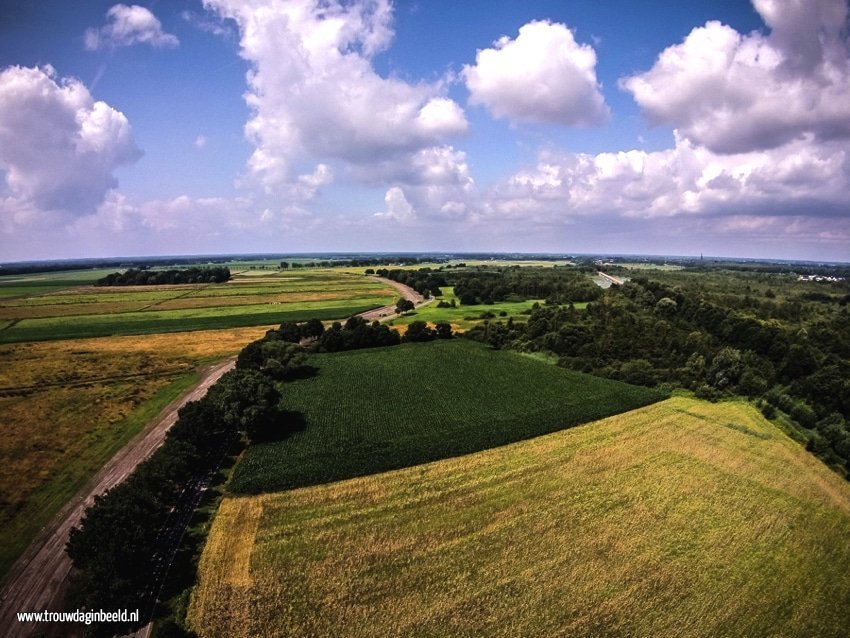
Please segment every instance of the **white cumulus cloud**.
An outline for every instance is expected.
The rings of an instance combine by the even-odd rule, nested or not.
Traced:
[[[718,153],[735,153],[775,148],[810,135],[816,142],[850,138],[850,65],[847,36],[847,4],[845,0],[755,0],[755,6],[772,30],[767,36],[757,32],[743,35],[730,27],[714,21],[693,30],[683,42],[663,50],[651,70],[621,80],[621,86],[631,93],[651,122],[675,126],[683,136]]]
[[[494,43],[494,47],[477,51],[475,66],[466,65],[462,73],[469,91],[471,105],[485,105],[495,117],[572,126],[588,126],[602,124],[609,118],[609,110],[604,101],[596,75],[596,54],[591,45],[577,43],[571,30],[565,24],[535,21],[522,26],[516,39],[512,40],[505,36]]]
[[[124,114],[101,101],[95,101],[85,86],[74,78],[58,78],[53,67],[31,68],[12,66],[0,71],[0,167],[5,173],[5,210],[23,209],[57,210],[80,214],[92,213],[109,190],[118,186],[113,171],[120,166],[134,163],[142,155],[133,139],[130,125]]]
[[[85,48],[89,50],[95,50],[107,47],[124,47],[139,44],[148,44],[155,47],[176,47],[180,42],[175,35],[164,32],[161,23],[149,9],[138,5],[115,4],[106,13],[107,23],[99,28],[91,28],[86,30],[84,37]]]
[[[407,222],[412,220],[415,216],[413,207],[408,201],[403,191],[400,187],[394,186],[387,190],[385,197],[386,210],[375,214],[375,218],[393,220],[399,222]]]
[[[465,132],[468,126],[462,109],[446,96],[443,84],[412,84],[396,78],[381,77],[372,66],[372,56],[388,46],[393,36],[391,7],[388,0],[331,1],[319,3],[311,0],[205,0],[204,5],[222,17],[235,20],[240,30],[241,56],[251,63],[246,100],[252,111],[245,133],[255,148],[248,165],[251,175],[270,192],[283,192],[306,163],[338,161],[355,173],[377,177],[379,165],[410,164],[410,158],[424,148],[438,145],[447,138]]]
[[[773,218],[793,216],[819,218],[837,226],[848,226],[846,211],[850,203],[850,152],[841,144],[813,145],[801,140],[782,150],[760,151],[731,155],[715,153],[678,136],[675,148],[652,152],[637,150],[597,154],[541,153],[536,165],[519,171],[487,193],[485,210],[493,217],[521,219],[529,222],[556,223],[578,218],[614,215],[625,218],[736,218],[740,216]]]

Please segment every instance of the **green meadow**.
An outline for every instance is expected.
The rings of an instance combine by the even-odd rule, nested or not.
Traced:
[[[427,305],[393,320],[389,325],[398,326],[405,326],[414,321],[425,321],[431,324],[443,322],[451,324],[454,329],[463,331],[480,324],[486,320],[495,321],[507,321],[509,317],[517,321],[526,321],[527,317],[535,303],[543,304],[544,300],[530,300],[515,302],[501,302],[490,304],[482,304],[471,306],[463,306],[455,294],[453,287],[442,287],[443,296],[432,301]],[[440,300],[450,304],[454,300],[456,307],[444,308],[438,307]],[[583,302],[574,304],[576,308],[584,308],[587,304]],[[493,317],[486,317],[488,312]]]

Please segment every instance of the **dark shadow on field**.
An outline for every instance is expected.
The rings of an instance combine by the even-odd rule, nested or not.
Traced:
[[[255,437],[254,443],[273,443],[283,441],[294,433],[302,431],[307,428],[307,421],[305,415],[299,411],[289,410],[278,410],[275,418],[273,422],[269,422]]]
[[[288,371],[279,379],[282,381],[293,381],[305,379],[317,376],[319,373],[319,368],[311,365],[304,365]]]

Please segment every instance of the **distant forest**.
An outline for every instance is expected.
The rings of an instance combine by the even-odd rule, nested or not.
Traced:
[[[128,286],[151,285],[186,284],[211,283],[224,283],[230,279],[231,273],[229,267],[211,267],[207,268],[192,267],[183,269],[153,270],[130,269],[122,273],[118,272],[112,273],[96,281],[95,286]]]
[[[689,389],[702,398],[712,400],[739,395],[753,400],[768,418],[776,419],[820,458],[846,475],[850,474],[850,330],[850,281],[813,284],[800,281],[793,275],[711,270],[702,272],[654,271],[598,293],[583,311],[575,308],[571,284],[563,291],[546,282],[556,281],[551,269],[524,270],[521,277],[506,269],[478,280],[494,301],[504,289],[530,299],[550,288],[545,303],[532,308],[527,321],[488,322],[465,333],[496,348],[555,354],[562,366],[639,385]],[[538,273],[540,286],[531,286],[525,281]],[[455,283],[455,291],[470,289],[467,281]],[[564,272],[563,286],[573,278]]]

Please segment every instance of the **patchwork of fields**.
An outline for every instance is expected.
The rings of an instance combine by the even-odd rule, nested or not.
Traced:
[[[94,287],[91,282],[113,271],[89,271],[0,277],[0,410],[3,434],[0,445],[0,576],[4,573],[42,527],[86,481],[165,406],[195,382],[198,367],[235,354],[270,327],[286,320],[333,319],[394,302],[397,291],[371,279],[328,270],[308,270],[285,274],[270,270],[247,270],[225,285]]]
[[[284,321],[302,321],[312,318],[339,319],[374,308],[391,304],[397,297],[395,290],[379,282],[355,275],[329,270],[312,270],[295,273],[277,273],[273,271],[250,271],[236,275],[229,283],[164,286],[100,287],[81,285],[93,281],[91,276],[78,275],[79,279],[44,279],[0,278],[0,343],[122,335],[133,335],[279,324]]]
[[[745,404],[675,398],[584,426],[461,457],[352,480],[262,496],[225,498],[200,562],[200,579],[190,603],[189,622],[200,637],[276,635],[297,636],[648,636],[681,637],[714,636],[846,636],[850,595],[850,486]]]
[[[308,427],[283,441],[251,446],[238,465],[229,486],[233,492],[256,493],[319,483],[403,467],[467,453],[543,434],[657,401],[663,396],[654,390],[581,374],[505,351],[495,351],[472,341],[452,340],[312,356],[309,363],[320,370],[317,376],[284,385],[282,407],[304,413]]]

